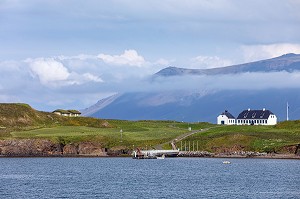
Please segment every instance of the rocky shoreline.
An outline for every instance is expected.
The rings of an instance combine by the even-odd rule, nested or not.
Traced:
[[[132,150],[124,149],[111,149],[103,148],[100,143],[90,142],[86,142],[63,144],[54,142],[50,140],[46,139],[9,139],[7,140],[0,140],[0,157],[131,157]],[[294,151],[295,146],[293,146],[292,150],[286,150],[285,153],[263,153],[248,151],[241,151],[243,150],[234,151],[218,152],[212,153],[205,151],[181,151],[177,157],[196,157],[219,158],[254,158],[289,159],[300,159],[300,151],[297,147]]]
[[[64,145],[59,143],[56,143],[50,140],[44,139],[11,139],[7,140],[0,140],[0,156],[5,157],[49,157],[54,156],[52,157],[69,156],[107,156],[107,150],[99,144],[91,142],[74,143]]]

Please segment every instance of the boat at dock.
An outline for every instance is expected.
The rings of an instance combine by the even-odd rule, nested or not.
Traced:
[[[165,159],[165,155],[163,153],[163,155],[159,157],[158,155],[157,159]]]
[[[141,150],[137,148],[137,150],[133,151],[133,159],[164,159],[166,157],[177,157],[179,153],[179,149],[175,150]]]

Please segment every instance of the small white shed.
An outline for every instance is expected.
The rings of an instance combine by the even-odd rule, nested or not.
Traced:
[[[220,114],[217,118],[217,124],[224,125],[235,125],[235,117],[230,113],[226,110],[224,112]]]

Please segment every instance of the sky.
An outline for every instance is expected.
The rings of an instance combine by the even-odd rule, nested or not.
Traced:
[[[30,104],[36,109],[50,111],[58,108],[73,109],[82,109],[90,106],[103,98],[116,93],[152,90],[161,88],[168,89],[172,87],[184,88],[191,87],[195,90],[195,84],[200,81],[209,88],[220,87],[221,82],[225,81],[230,85],[244,88],[238,81],[258,79],[262,81],[278,77],[278,82],[274,85],[260,83],[257,88],[264,84],[264,88],[275,87],[299,87],[299,74],[250,74],[246,76],[221,76],[219,81],[209,77],[190,78],[187,84],[182,84],[186,80],[178,79],[174,85],[173,81],[148,82],[149,76],[168,66],[174,66],[188,68],[207,68],[220,67],[270,58],[289,53],[295,53],[300,54],[300,0],[246,0],[242,1],[234,0],[150,0],[42,0],[0,0],[0,102],[22,102]],[[286,81],[281,83],[283,76]]]

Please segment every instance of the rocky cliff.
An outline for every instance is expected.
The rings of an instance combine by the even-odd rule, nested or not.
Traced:
[[[0,140],[0,156],[5,156],[10,157],[17,156],[21,157],[48,156],[107,156],[106,150],[102,148],[100,144],[91,142],[85,142],[73,144],[69,144],[63,145],[49,140],[43,139],[11,139],[9,140]]]

